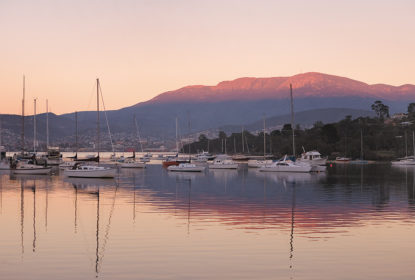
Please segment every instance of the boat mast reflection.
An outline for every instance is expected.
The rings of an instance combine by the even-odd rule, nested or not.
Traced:
[[[24,189],[25,187],[24,180],[21,180],[21,184],[20,201],[20,223],[21,231],[20,229],[21,237],[21,251],[22,257],[23,259],[24,249]]]
[[[36,180],[34,180],[33,183],[32,191],[33,193],[33,241],[32,248],[33,252],[35,252],[36,246]]]

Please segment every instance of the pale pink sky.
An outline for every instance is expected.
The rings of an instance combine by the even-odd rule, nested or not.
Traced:
[[[44,111],[47,98],[53,112],[62,113],[80,110],[93,109],[93,88],[96,77],[100,77],[107,109],[117,109],[147,100],[162,92],[194,84],[214,85],[221,81],[247,76],[258,77],[285,76],[314,71],[349,77],[369,83],[385,83],[396,85],[415,82],[415,0],[384,1],[380,0],[340,1],[318,0],[271,1],[261,0],[94,0],[0,0],[0,113],[20,114],[22,86],[22,74],[26,75],[27,100],[26,113],[33,113],[32,98],[37,97],[39,101],[38,113]]]

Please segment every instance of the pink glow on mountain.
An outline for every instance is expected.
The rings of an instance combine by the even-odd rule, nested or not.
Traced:
[[[365,83],[347,78],[319,73],[311,72],[288,77],[254,78],[240,78],[230,81],[225,81],[221,82],[215,86],[204,86],[200,85],[183,87],[177,90],[165,92],[157,96],[148,102],[152,103],[165,102],[217,102],[235,100],[285,99],[289,97],[289,85],[292,84],[295,98],[314,97],[318,98],[341,97],[352,97],[354,96],[390,100],[396,100],[410,98],[415,98],[415,85],[411,85],[393,86],[382,84],[369,85]]]

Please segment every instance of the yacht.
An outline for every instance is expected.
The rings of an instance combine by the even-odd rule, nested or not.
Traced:
[[[92,178],[114,178],[116,175],[116,169],[108,167],[99,166],[91,165],[84,165],[80,163],[76,163],[71,169],[65,169],[64,171],[64,175],[68,177]]]
[[[209,164],[209,169],[237,169],[238,167],[238,163],[237,163],[225,156],[218,156],[213,162],[212,164]]]
[[[38,175],[47,175],[51,173],[51,171],[52,167],[45,166],[39,165],[36,164],[36,160],[30,160],[26,162],[21,161],[12,163],[11,168],[10,168],[13,174],[19,174]]]
[[[171,165],[166,168],[170,171],[183,172],[202,172],[206,169],[205,168],[204,166],[198,166],[194,164],[190,163],[181,163],[178,165]]]
[[[146,166],[145,162],[138,162],[136,161],[132,158],[126,158],[124,162],[120,163],[120,167],[123,168],[145,168]]]
[[[60,152],[59,147],[48,147],[47,151],[46,160],[48,165],[60,165],[62,162],[63,164],[62,156]]]
[[[264,172],[311,172],[312,168],[313,167],[309,164],[305,163],[297,163],[290,160],[289,160],[286,155],[283,159],[264,166],[259,169],[259,171]]]

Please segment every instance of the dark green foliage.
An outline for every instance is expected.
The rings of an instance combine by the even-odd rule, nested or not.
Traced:
[[[378,118],[382,119],[382,121],[385,117],[389,117],[389,106],[383,104],[382,101],[378,101],[380,100],[376,101],[371,105],[371,109],[377,114]]]
[[[354,119],[350,116],[336,123],[327,124],[317,123],[311,128],[303,130],[295,129],[295,140],[297,153],[302,153],[302,146],[307,151],[315,149],[332,158],[336,156],[345,156],[355,158],[360,158],[361,148],[361,130],[363,135],[363,145],[364,159],[371,160],[381,160],[392,159],[398,157],[405,156],[406,152],[405,143],[405,131],[407,132],[408,154],[412,155],[413,151],[412,142],[412,131],[415,130],[415,113],[401,120],[397,121],[388,120],[384,122],[382,118],[388,116],[388,109],[383,108],[378,115],[378,118],[362,117]],[[292,153],[292,132],[290,124],[285,124],[281,130],[275,130],[266,135],[266,154],[272,154],[278,157]],[[242,147],[242,133],[234,133],[228,137],[224,132],[219,132],[219,138],[210,140],[210,152],[215,153],[222,153],[222,140],[226,140],[226,151],[230,154],[243,152]],[[262,131],[256,136],[244,130],[244,152],[254,155],[264,155],[263,141],[263,135]],[[200,135],[199,141],[191,144],[191,149],[192,153],[203,150],[207,150],[207,140],[204,135]],[[415,102],[413,106],[409,105],[408,110],[415,110]],[[402,126],[401,122],[407,122],[411,125]],[[183,149],[188,152],[188,145]]]

